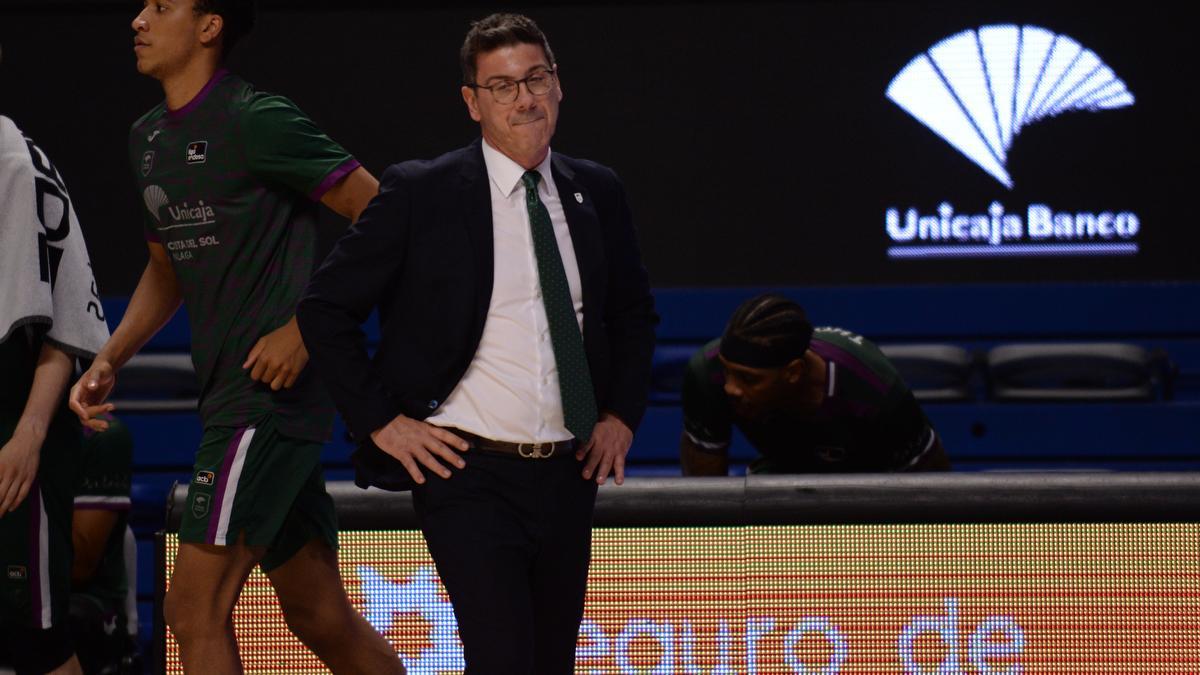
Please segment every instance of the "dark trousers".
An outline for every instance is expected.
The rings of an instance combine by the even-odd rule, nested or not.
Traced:
[[[473,675],[572,674],[579,626],[583,615],[596,484],[581,477],[582,465],[571,454],[547,459],[530,459],[485,453],[476,449],[465,454],[466,467],[446,479],[427,474],[426,484],[413,488],[414,505],[430,552],[452,602],[464,648],[467,674]]]

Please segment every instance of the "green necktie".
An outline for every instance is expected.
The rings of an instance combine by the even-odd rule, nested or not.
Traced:
[[[582,444],[588,441],[598,418],[596,402],[582,337],[576,317],[568,283],[549,213],[539,198],[537,186],[541,176],[537,171],[527,171],[522,177],[526,192],[526,200],[543,301],[547,317],[553,350],[558,371],[565,426]]]

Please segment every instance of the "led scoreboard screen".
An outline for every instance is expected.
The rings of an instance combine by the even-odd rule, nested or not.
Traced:
[[[585,616],[578,643],[577,672],[669,674],[832,673],[968,673],[973,674],[1200,673],[1200,524],[912,524],[888,525],[596,528]],[[451,608],[418,531],[345,531],[341,533],[340,569],[354,606],[392,643],[413,675],[462,672],[464,662]],[[254,572],[235,611],[235,627],[247,673],[325,673],[315,657],[288,633],[266,577]],[[166,637],[167,673],[182,673],[174,640]],[[178,544],[172,533],[165,542],[168,579]]]

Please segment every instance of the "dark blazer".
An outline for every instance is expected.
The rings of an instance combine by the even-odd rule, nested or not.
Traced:
[[[315,273],[296,312],[312,366],[327,386],[353,437],[360,443],[400,414],[423,420],[440,406],[464,375],[478,347],[490,303],[493,280],[493,228],[489,182],[479,138],[471,145],[429,161],[410,161],[390,166],[382,176],[380,191]],[[613,171],[591,161],[571,159],[555,152],[550,163],[570,231],[582,282],[584,343],[599,409],[614,414],[635,431],[645,411],[657,318],[623,187]],[[375,356],[369,358],[361,325],[378,306],[382,337]]]

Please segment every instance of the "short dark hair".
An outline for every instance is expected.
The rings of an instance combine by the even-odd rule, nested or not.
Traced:
[[[256,0],[195,0],[193,7],[195,14],[209,13],[221,16],[223,23],[221,35],[222,43],[222,58],[226,58],[234,46],[253,29],[256,17]]]
[[[721,354],[732,362],[755,367],[781,367],[794,359],[802,356],[809,346],[813,332],[813,327],[802,307],[795,302],[779,294],[765,294],[753,298],[741,304],[732,315],[722,337]]]
[[[471,24],[460,51],[460,58],[464,84],[476,84],[475,80],[477,73],[477,59],[480,54],[489,52],[502,47],[520,44],[533,44],[541,47],[552,69],[556,66],[555,58],[545,35],[533,20],[523,15],[507,13],[495,13]]]

